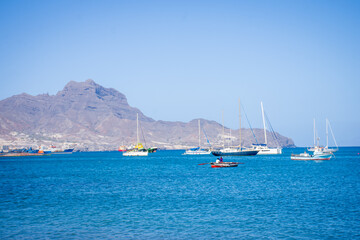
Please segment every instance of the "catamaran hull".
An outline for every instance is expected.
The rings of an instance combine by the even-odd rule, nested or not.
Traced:
[[[216,151],[212,151],[212,154],[216,156],[251,156],[258,155],[256,154],[260,151],[255,150],[257,151],[253,150],[255,151],[240,151],[228,152]]]

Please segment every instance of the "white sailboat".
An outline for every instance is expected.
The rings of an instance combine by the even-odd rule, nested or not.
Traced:
[[[123,156],[148,156],[148,152],[139,141],[139,129],[138,113],[137,115],[137,142],[136,146],[132,149],[125,152],[123,152]]]
[[[332,153],[328,153],[316,154],[311,155],[305,151],[304,153],[298,154],[291,154],[291,160],[329,160],[331,159],[333,155]]]
[[[332,153],[338,151],[338,146],[335,139],[330,123],[328,119],[326,119],[326,145],[325,147],[321,147],[319,143],[319,137],[317,137],[316,131],[315,118],[314,121],[314,147],[307,149],[310,151],[314,152],[314,155],[318,155],[326,153]],[[329,148],[328,131],[329,127],[333,138],[333,140],[336,146],[336,148]],[[317,143],[316,145],[316,141],[317,139]]]
[[[282,148],[279,147],[275,148],[269,148],[267,145],[267,135],[265,118],[264,113],[263,103],[261,101],[262,119],[263,119],[264,135],[265,143],[263,144],[253,144],[254,149],[259,150],[258,155],[269,155],[278,154],[282,154]]]
[[[195,148],[189,149],[185,151],[184,155],[207,155],[211,154],[211,151],[208,149],[201,149],[201,133],[200,128],[201,130],[200,123],[200,119],[198,120],[199,136],[199,140],[198,138],[199,144],[197,148]]]

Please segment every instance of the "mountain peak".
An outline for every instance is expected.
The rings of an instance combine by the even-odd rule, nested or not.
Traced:
[[[78,82],[71,80],[73,81],[68,82],[62,91],[66,90],[77,89],[77,90],[87,88],[85,87],[90,87],[101,86],[97,84],[91,79],[89,79],[83,82]]]
[[[94,80],[90,79],[87,79],[85,82],[85,83],[93,85],[97,85]]]
[[[93,80],[89,79],[84,82],[81,82],[71,81],[67,84],[66,85],[63,90],[58,92],[57,96],[67,97],[90,96],[95,96],[99,99],[100,99],[104,100],[105,98],[109,100],[117,101],[121,101],[122,103],[127,104],[127,100],[125,96],[123,94],[112,88],[106,88],[98,84]]]

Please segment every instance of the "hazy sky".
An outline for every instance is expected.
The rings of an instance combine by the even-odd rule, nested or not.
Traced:
[[[14,1],[0,1],[0,71],[1,77],[0,100],[24,92],[34,95],[45,93],[56,94],[71,80],[80,82],[90,78],[102,86],[114,88],[127,96],[128,102],[156,120],[187,121],[197,118],[203,118],[220,122],[223,111],[225,125],[234,129],[238,129],[238,98],[242,102],[253,127],[262,127],[260,103],[262,101],[274,129],[281,134],[292,138],[297,146],[310,146],[313,142],[313,118],[316,118],[321,143],[325,141],[325,117],[330,120],[338,144],[344,146],[360,145],[360,1],[304,1],[208,1],[73,1]],[[244,120],[243,127],[249,127]]]

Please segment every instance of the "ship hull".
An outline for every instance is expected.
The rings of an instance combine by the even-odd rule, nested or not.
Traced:
[[[221,151],[212,151],[212,154],[216,156],[253,156],[258,154],[256,153],[260,152],[256,150],[236,151],[231,151],[227,152],[223,151],[219,150]]]

